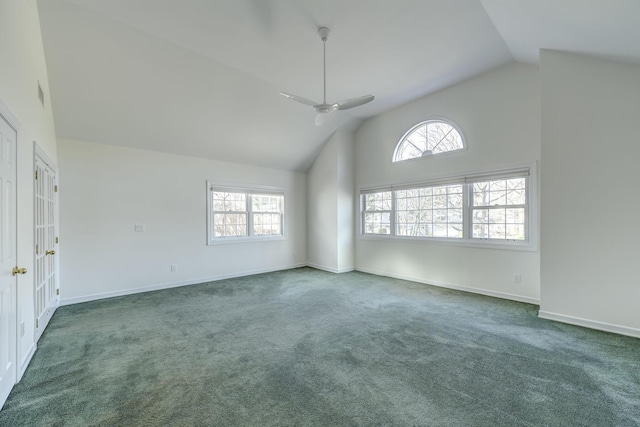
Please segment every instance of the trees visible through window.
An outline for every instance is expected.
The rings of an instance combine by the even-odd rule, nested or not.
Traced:
[[[212,191],[213,215],[213,226],[214,230],[213,237],[237,237],[246,236],[248,232],[247,228],[248,218],[247,199],[246,194],[242,193],[219,191]]]
[[[380,191],[382,192],[369,193],[364,195],[364,212],[363,216],[364,232],[366,234],[391,234],[391,228],[392,196],[391,191]]]
[[[226,238],[239,238],[269,236],[283,236],[284,193],[274,193],[251,189],[236,189],[220,188],[209,185],[209,241]]]
[[[401,139],[397,145],[394,153],[393,162],[397,162],[420,157],[430,156],[453,151],[465,149],[464,141],[461,134],[453,124],[440,120],[429,120],[420,123],[409,130]]]
[[[463,238],[463,185],[457,185],[449,185],[411,189],[396,191],[396,234],[400,236]]]
[[[473,196],[471,200],[472,238],[522,240],[526,239],[526,179],[520,176],[519,178],[492,180],[473,183]]]
[[[362,208],[362,234],[367,235],[383,235],[416,238],[435,238],[457,240],[481,240],[523,242],[529,240],[529,168],[502,172],[458,177],[447,180],[439,180],[437,184],[400,185],[397,189],[372,189],[361,192]]]
[[[282,213],[283,195],[267,195],[257,194],[251,196],[251,209],[253,221],[253,235],[259,236],[272,235],[282,235]]]

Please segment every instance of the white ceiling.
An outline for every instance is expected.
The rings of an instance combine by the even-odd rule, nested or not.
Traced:
[[[38,0],[57,136],[305,172],[326,140],[337,128],[355,130],[364,119],[514,60],[537,63],[540,48],[571,51],[640,62],[640,0],[125,0]],[[315,127],[313,109],[281,97],[277,92],[284,91],[320,101],[322,97],[322,44],[317,35],[318,26],[328,26],[332,31],[327,43],[328,101],[338,101],[374,92],[376,100],[358,108],[334,113],[322,127]]]

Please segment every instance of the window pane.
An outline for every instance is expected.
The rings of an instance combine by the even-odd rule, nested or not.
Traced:
[[[497,223],[504,224],[505,222],[505,209],[499,208],[495,209],[491,209],[489,212],[489,222],[492,223]]]
[[[463,210],[461,209],[449,209],[447,214],[448,216],[448,222],[451,223],[457,223],[461,224],[463,221]]]
[[[430,210],[424,210],[420,211],[420,222],[423,223],[431,224],[433,221],[433,210],[429,209]]]
[[[522,240],[526,239],[525,238],[525,229],[524,224],[506,224],[506,239]]]
[[[276,212],[281,213],[282,207],[283,196],[273,195],[251,195],[252,212]]]
[[[246,195],[243,193],[236,193],[213,191],[213,207],[214,211],[246,211]]]
[[[447,187],[445,186],[439,186],[437,187],[432,187],[434,196],[435,195],[446,195],[447,193]]]
[[[281,224],[281,215],[276,213],[273,214],[269,213],[253,213],[253,235],[282,235]]]
[[[489,205],[492,206],[498,205],[503,206],[501,205],[506,205],[506,192],[503,190],[498,190],[494,191],[492,186],[492,189],[489,194]]]
[[[505,225],[503,224],[491,224],[487,227],[489,227],[489,238],[492,239],[505,239]]]
[[[448,194],[462,194],[463,190],[463,186],[461,184],[459,185],[451,185],[447,187],[447,190]]]
[[[507,188],[510,189],[520,189],[524,190],[526,187],[526,178],[512,178],[507,180]]]
[[[448,233],[447,237],[454,238],[462,238],[463,236],[463,229],[462,224],[449,224],[448,229]]]
[[[433,227],[433,237],[447,237],[447,225],[445,224],[434,224]]]
[[[387,210],[391,210],[391,191],[386,191],[384,192],[372,193],[365,195],[365,211]]]
[[[526,178],[511,178],[513,179],[496,180],[474,183],[473,188],[473,199],[472,201],[474,206],[487,206],[522,205],[526,204]]]
[[[488,238],[488,225],[484,224],[474,224],[472,234],[473,232],[473,238],[484,238],[484,239]]]
[[[245,236],[247,235],[246,222],[246,214],[230,213],[220,213],[214,215],[213,219],[214,237],[232,237]]]
[[[447,223],[447,217],[448,219],[447,210],[445,209],[437,209],[433,211],[433,222],[436,223]]]
[[[433,197],[429,195],[430,196],[421,197],[420,200],[420,204],[419,208],[422,209],[432,209],[433,207]]]
[[[428,187],[424,188],[421,188],[419,192],[419,195],[426,198],[432,196],[433,196],[433,187]]]
[[[511,209],[506,209],[506,213],[505,222],[512,224],[525,224],[525,208],[509,208]]]
[[[449,196],[448,201],[448,207],[451,208],[462,208],[463,204],[463,198],[462,194],[453,194]]]
[[[487,182],[478,182],[473,184],[473,191],[476,192],[487,192],[489,189],[489,183]]]
[[[524,189],[514,189],[512,190],[508,190],[506,195],[507,199],[506,205],[521,205],[526,203],[526,194]]]
[[[489,219],[489,210],[487,209],[474,209],[473,212],[473,217],[472,219],[474,224],[479,223],[488,223]]]
[[[365,219],[364,217],[365,227],[365,233],[370,234],[390,234],[390,212],[382,212],[380,213],[365,213]]]

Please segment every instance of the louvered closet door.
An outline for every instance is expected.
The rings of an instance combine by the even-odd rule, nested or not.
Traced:
[[[36,161],[35,198],[35,226],[36,252],[35,256],[36,316],[36,340],[41,336],[59,303],[57,292],[57,247],[55,223],[57,197],[57,189],[55,172],[42,159],[37,156]]]

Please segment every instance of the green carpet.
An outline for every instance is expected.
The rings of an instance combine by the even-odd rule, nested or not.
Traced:
[[[537,319],[535,306],[359,273],[330,274],[307,267],[62,307],[56,312],[22,381],[15,387],[0,414],[0,426],[486,426],[640,426],[640,340]]]

